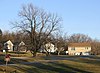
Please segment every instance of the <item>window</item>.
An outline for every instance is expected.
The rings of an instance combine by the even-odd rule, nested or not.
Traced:
[[[88,49],[88,47],[85,47],[85,49]]]
[[[72,47],[71,50],[75,50],[75,47]]]

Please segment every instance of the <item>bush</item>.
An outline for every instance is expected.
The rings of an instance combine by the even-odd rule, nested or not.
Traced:
[[[62,51],[61,50],[60,55],[66,55],[66,51]]]

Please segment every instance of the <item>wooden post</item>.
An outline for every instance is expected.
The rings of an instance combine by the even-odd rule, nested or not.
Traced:
[[[7,69],[8,61],[6,61],[6,69],[5,73],[7,72]]]
[[[5,73],[6,73],[7,69],[8,62],[10,61],[10,54],[7,54],[5,57],[6,64],[6,68]]]

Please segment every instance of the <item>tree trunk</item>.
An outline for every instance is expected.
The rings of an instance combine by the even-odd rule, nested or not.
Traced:
[[[58,55],[60,55],[60,51],[58,51]]]
[[[37,51],[35,50],[31,50],[31,53],[33,57],[36,57]]]
[[[38,52],[34,52],[32,53],[33,57],[36,57],[37,53]]]
[[[50,56],[50,52],[47,52],[46,50],[46,56]]]

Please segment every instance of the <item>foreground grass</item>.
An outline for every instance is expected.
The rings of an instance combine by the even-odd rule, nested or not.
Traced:
[[[20,57],[24,57],[22,56],[27,55],[28,58],[24,59],[18,58],[11,58],[10,64],[11,62],[12,64],[15,63],[15,65],[8,65],[7,68],[7,72],[5,73],[14,73],[14,71],[18,71],[15,73],[100,73],[100,61],[94,60],[95,58],[98,59],[100,58],[100,57],[94,57],[93,59],[89,58],[91,59],[85,58],[81,58],[78,56],[53,56],[45,57],[47,56],[34,57],[34,58],[28,55],[27,53],[23,54],[22,53],[18,55],[20,55]],[[0,73],[4,73],[4,71],[6,68],[6,66],[0,66]],[[4,56],[0,56],[0,64],[3,64],[1,63],[5,64],[4,60]],[[17,54],[13,54],[11,52],[11,56],[12,55],[15,57],[17,56]],[[67,60],[67,58],[74,58],[73,60],[71,59]],[[23,62],[30,62],[26,64],[26,63]],[[39,61],[42,60],[44,61]],[[29,63],[32,62],[34,63]]]
[[[8,54],[12,55],[9,57],[11,57],[11,61],[8,63],[14,64],[12,63],[17,63],[28,62],[32,62],[38,60],[42,60],[44,59],[40,56],[36,57],[32,57],[32,54],[29,52],[18,52],[20,53],[16,52],[9,52]],[[0,56],[0,64],[5,64],[5,60],[4,62],[5,57],[5,53],[1,53]],[[22,58],[25,57],[27,58]]]
[[[11,58],[10,60],[11,61],[7,63],[10,64],[19,64],[29,62],[36,62],[34,61],[45,60],[41,57],[24,57],[26,58],[21,57],[23,58],[19,57],[21,58],[16,57],[15,58]],[[5,65],[6,62],[4,61],[4,57],[0,57],[0,65]]]
[[[91,72],[96,73],[100,73],[100,66],[98,65],[85,63],[72,61],[66,60],[56,60],[58,61],[54,61],[50,62],[51,61],[47,62],[36,62],[28,64],[24,64],[23,66],[23,64],[19,64],[8,66],[7,69],[7,73],[12,72],[13,73],[14,70],[17,70],[17,73],[93,73]],[[0,73],[3,73],[3,69],[4,69],[7,67],[3,66],[0,66],[0,71],[1,69]]]

